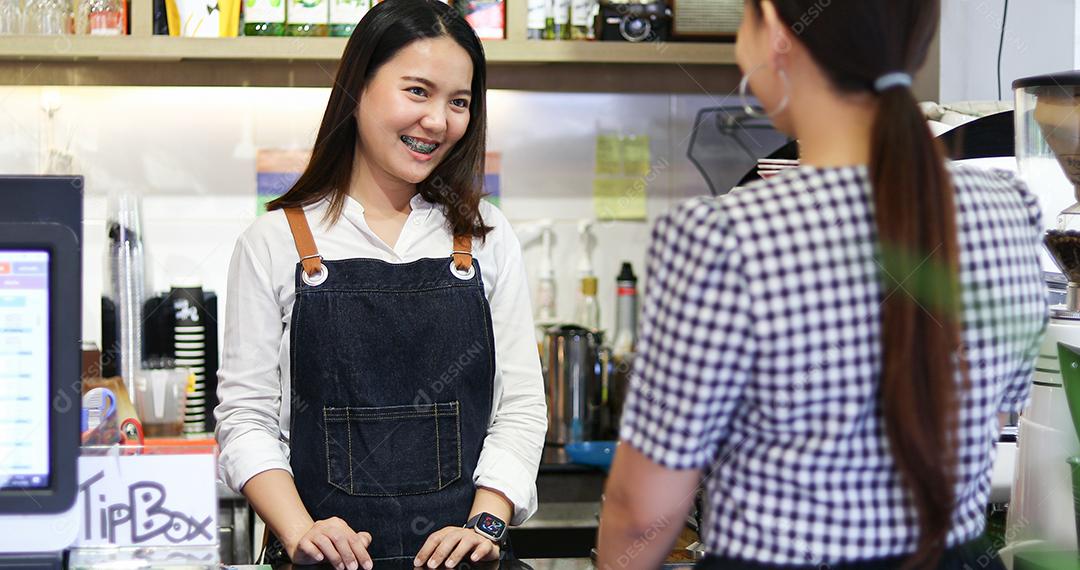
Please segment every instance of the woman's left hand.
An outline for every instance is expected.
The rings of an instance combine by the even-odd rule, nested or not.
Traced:
[[[418,554],[414,562],[415,567],[437,568],[442,565],[452,567],[464,562],[472,562],[496,560],[500,555],[500,547],[493,541],[479,534],[472,529],[457,527],[446,527],[430,535]]]

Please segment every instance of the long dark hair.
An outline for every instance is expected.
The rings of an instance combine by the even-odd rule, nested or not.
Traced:
[[[912,495],[920,529],[918,549],[906,562],[907,567],[933,567],[944,551],[954,509],[956,403],[960,386],[967,384],[967,364],[961,346],[959,255],[954,194],[942,151],[933,137],[910,89],[897,85],[877,94],[878,108],[872,131],[870,174],[884,285],[881,312],[882,362],[880,401],[888,443],[903,481]],[[854,0],[823,5],[819,0],[771,0],[779,15],[840,93],[873,93],[876,79],[893,71],[913,74],[924,62],[939,19],[939,0]],[[762,0],[751,0],[760,17]]]
[[[486,65],[482,44],[470,26],[456,10],[437,0],[386,0],[372,8],[359,23],[346,45],[309,163],[296,183],[283,195],[268,204],[268,210],[309,205],[330,196],[327,218],[334,222],[340,217],[353,169],[354,154],[359,137],[355,116],[356,102],[366,84],[380,67],[406,46],[417,40],[445,37],[453,39],[469,54],[473,69],[469,124],[463,136],[427,178],[416,185],[419,194],[428,201],[444,206],[450,231],[456,236],[467,235],[483,238],[492,229],[485,225],[479,211],[486,146]]]

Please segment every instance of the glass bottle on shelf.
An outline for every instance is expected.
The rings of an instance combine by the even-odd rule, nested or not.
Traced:
[[[77,35],[88,35],[90,32],[90,24],[89,17],[92,0],[73,0],[73,13],[72,32]]]
[[[122,0],[92,0],[89,7],[89,31],[91,35],[121,35],[123,31],[123,8],[121,4]]]
[[[527,7],[527,38],[535,40],[544,39],[544,34],[549,4],[551,0],[528,0]]]
[[[287,15],[286,34],[290,36],[328,36],[329,11],[329,0],[287,0]]]
[[[243,35],[248,36],[281,36],[285,34],[286,20],[286,0],[245,0],[243,4],[243,16],[244,20]]]
[[[598,0],[572,0],[571,7],[571,38],[575,40],[591,40],[595,39],[595,28],[594,23],[599,11],[599,5]]]
[[[22,11],[19,0],[0,0],[0,35],[9,35],[21,33],[23,28],[22,17]]]
[[[22,33],[29,35],[38,35],[42,33],[42,15],[44,8],[43,4],[48,0],[25,0],[22,23]]]
[[[41,0],[24,0],[21,24],[21,34],[34,35],[40,34],[40,5]]]
[[[555,9],[554,2],[557,0],[547,0],[545,8],[545,25],[542,39],[547,40],[552,40],[556,39],[555,32]]]
[[[55,0],[52,5],[48,17],[51,34],[72,34],[72,5],[70,0]]]
[[[571,7],[571,0],[553,0],[552,37],[549,39],[563,40],[567,40],[571,38],[570,29]]]
[[[329,36],[346,37],[351,35],[356,26],[371,7],[371,0],[329,0],[329,19],[330,23]]]
[[[67,33],[67,10],[63,0],[27,0],[24,7],[22,33],[34,35],[58,35]]]

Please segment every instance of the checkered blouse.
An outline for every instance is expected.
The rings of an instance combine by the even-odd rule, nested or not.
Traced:
[[[915,551],[918,529],[915,513],[890,454],[878,403],[878,380],[881,363],[879,309],[882,300],[870,184],[866,167],[821,168],[801,167],[720,197],[691,199],[658,221],[654,230],[636,374],[625,408],[620,437],[657,463],[672,469],[703,468],[708,496],[703,535],[709,553],[765,563],[810,565],[902,555]],[[960,403],[959,476],[950,546],[981,535],[998,427],[996,412],[1019,411],[1028,399],[1030,377],[1047,313],[1039,253],[1042,231],[1038,199],[1010,173],[950,165],[958,199],[964,314],[963,340],[972,380]]]

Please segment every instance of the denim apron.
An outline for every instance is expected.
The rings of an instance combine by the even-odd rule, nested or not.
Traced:
[[[448,526],[461,527],[467,522],[475,493],[473,476],[490,421],[495,364],[494,342],[490,312],[478,263],[471,256],[471,237],[457,237],[451,257],[393,264],[373,259],[321,260],[302,209],[285,210],[301,261],[297,264],[291,328],[291,468],[300,497],[314,521],[339,516],[355,531],[367,531],[374,537],[368,551],[373,558],[413,558],[432,532]]]

